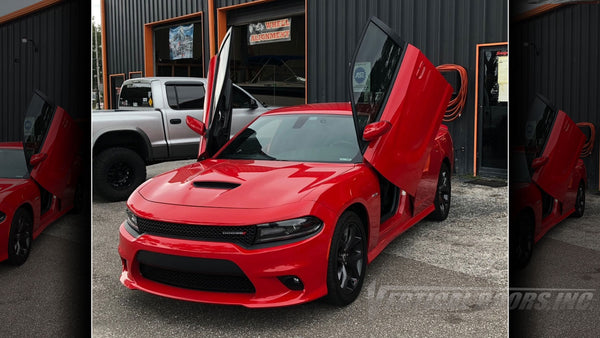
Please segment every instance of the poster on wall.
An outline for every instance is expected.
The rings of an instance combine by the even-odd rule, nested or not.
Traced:
[[[498,84],[499,88],[498,99],[499,102],[508,102],[508,53],[506,52],[501,54],[499,52],[498,61]]]
[[[193,58],[193,39],[194,27],[193,23],[188,25],[183,25],[171,27],[169,33],[169,40],[170,52],[171,60],[186,59]]]
[[[248,24],[248,45],[254,45],[268,43],[287,41],[291,41],[291,18],[287,18],[274,20],[254,23]]]

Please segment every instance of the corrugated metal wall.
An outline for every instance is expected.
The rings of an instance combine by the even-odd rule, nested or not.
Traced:
[[[325,0],[306,0],[307,10],[307,102],[348,101],[346,92],[347,66],[363,27],[370,16],[377,16],[393,28],[408,42],[418,47],[437,65],[445,63],[455,63],[466,67],[469,75],[469,93],[465,112],[460,119],[449,124],[456,148],[456,169],[459,174],[471,173],[473,165],[473,139],[476,49],[476,44],[507,41],[507,5],[505,0]],[[143,69],[143,24],[203,10],[206,14],[204,18],[205,32],[205,45],[208,46],[208,17],[206,1],[130,0],[105,0],[108,68],[106,74],[125,73]],[[215,9],[250,2],[245,0],[214,0]],[[209,48],[205,48],[207,60]]]
[[[598,83],[600,76],[599,62],[600,30],[600,4],[587,4],[567,5],[533,18],[519,22],[511,26],[511,85],[511,94],[510,113],[513,117],[527,107],[538,91],[554,103],[557,108],[563,110],[576,122],[593,122],[600,132],[600,87]],[[592,156],[584,160],[588,171],[589,187],[598,190],[599,180],[599,152],[600,144],[597,137]]]
[[[205,49],[205,60],[209,60],[208,37],[208,23],[206,9],[206,0],[155,0],[151,1],[143,0],[105,0],[105,7],[106,20],[105,24],[107,63],[106,75],[123,73],[127,76],[130,71],[144,71],[144,24],[204,11],[203,18]]]
[[[63,107],[74,117],[89,117],[91,92],[90,85],[90,31],[81,28],[90,26],[89,16],[90,8],[89,3],[75,0],[67,0],[56,5],[0,25],[0,141],[20,141],[22,137],[22,123],[29,100],[34,90],[38,89],[45,93],[54,103]],[[21,42],[22,38],[32,39],[36,45],[30,42],[25,44]]]
[[[433,0],[428,1],[416,0],[380,0],[376,1],[356,0],[308,0],[307,13],[308,65],[307,74],[308,100],[312,102],[337,101],[348,100],[346,92],[347,68],[364,25],[370,16],[376,16],[393,28],[404,40],[418,47],[436,65],[451,63],[459,64],[467,69],[469,77],[469,88],[466,108],[461,118],[448,124],[454,141],[456,158],[456,170],[458,174],[472,174],[473,162],[473,145],[476,49],[477,44],[507,41],[507,5],[505,0]]]

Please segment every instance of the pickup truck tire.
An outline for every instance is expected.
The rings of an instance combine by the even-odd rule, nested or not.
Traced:
[[[93,159],[94,179],[94,189],[104,198],[111,201],[119,201],[127,199],[130,194],[146,179],[146,168],[144,160],[135,152],[127,148],[117,147],[105,149]]]

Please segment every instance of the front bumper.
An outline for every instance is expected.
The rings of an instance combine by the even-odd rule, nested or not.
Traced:
[[[120,280],[127,287],[166,297],[189,301],[257,307],[270,307],[291,305],[311,301],[327,294],[326,282],[328,254],[333,228],[324,220],[324,225],[319,233],[311,237],[294,243],[257,249],[247,249],[233,243],[200,241],[190,239],[170,238],[146,234],[138,235],[124,222],[120,227],[119,253],[122,259],[123,268]],[[303,290],[293,290],[288,287],[277,277],[296,276],[302,281]],[[193,283],[193,288],[180,285]],[[335,220],[334,215],[327,215],[331,218]],[[247,288],[246,281],[252,284]],[[201,277],[200,283],[196,279]]]

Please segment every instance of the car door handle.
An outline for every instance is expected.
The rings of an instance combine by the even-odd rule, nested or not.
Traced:
[[[171,119],[170,122],[172,124],[181,124],[182,120],[180,119]]]

